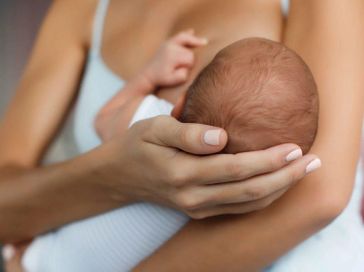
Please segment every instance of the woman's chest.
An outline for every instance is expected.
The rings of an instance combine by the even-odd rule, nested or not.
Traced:
[[[233,41],[238,39],[240,30],[235,25],[239,25],[243,17],[244,9],[238,9],[240,1],[230,0],[228,5],[224,4],[223,1],[207,0],[195,1],[199,4],[194,4],[187,0],[185,4],[178,4],[174,1],[155,1],[153,6],[148,0],[141,0],[131,4],[122,4],[111,1],[104,28],[102,50],[103,59],[112,70],[123,78],[127,80],[138,72],[153,55],[163,41],[174,34],[185,29],[193,28],[197,35],[207,37],[210,41],[209,45],[201,50],[196,50],[196,57],[198,60],[196,64],[196,70],[200,70],[205,64],[211,60],[218,50]]]

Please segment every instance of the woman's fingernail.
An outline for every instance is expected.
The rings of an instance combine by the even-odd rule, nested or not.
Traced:
[[[298,149],[296,149],[290,152],[286,157],[286,161],[289,162],[297,159],[301,157],[302,157],[302,151],[299,147]]]
[[[10,245],[5,245],[4,247],[3,245],[2,251],[2,255],[4,260],[7,261],[11,259],[15,256],[15,250],[14,246]]]
[[[209,130],[207,131],[206,131],[203,137],[204,142],[209,145],[215,145],[213,146],[219,145],[220,141],[220,138],[221,130]]]
[[[306,167],[306,174],[316,170],[321,167],[322,164],[320,159],[318,158],[315,159],[309,163]]]

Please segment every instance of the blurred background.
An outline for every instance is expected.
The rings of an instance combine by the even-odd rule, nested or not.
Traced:
[[[14,93],[14,90],[20,77],[30,52],[34,38],[51,0],[0,0],[0,118],[1,118],[9,101]],[[0,259],[0,272],[3,272],[1,257]]]
[[[26,0],[0,0],[0,114],[3,114],[5,108],[11,96],[23,69],[23,68],[28,56],[36,33],[49,4],[50,0],[34,0],[30,1]]]

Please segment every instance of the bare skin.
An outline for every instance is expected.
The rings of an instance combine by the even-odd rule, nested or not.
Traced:
[[[142,101],[147,95],[154,94],[161,88],[172,86],[179,86],[186,82],[193,67],[195,57],[193,49],[204,46],[208,43],[207,39],[195,36],[193,28],[179,33],[166,41],[162,44],[151,61],[146,64],[142,71],[139,71],[131,80],[127,81],[121,90],[101,108],[94,121],[94,126],[98,134],[102,141],[107,141],[118,135],[122,134],[128,127],[135,112]]]
[[[70,222],[91,216],[136,201],[150,201],[173,207],[185,212],[194,218],[202,218],[227,212],[220,208],[236,190],[236,185],[220,188],[209,183],[236,181],[243,196],[240,203],[230,207],[228,213],[243,213],[267,206],[300,179],[305,173],[306,166],[315,156],[304,157],[293,165],[286,161],[285,157],[299,146],[292,144],[281,145],[267,150],[228,156],[218,155],[199,157],[191,154],[212,154],[220,151],[226,143],[226,134],[223,130],[202,125],[181,124],[172,118],[156,118],[142,122],[128,130],[126,134],[72,160],[49,166],[39,166],[40,159],[65,117],[77,92],[91,39],[91,29],[97,1],[59,1],[54,2],[42,27],[31,58],[12,102],[0,126],[0,183],[1,187],[0,194],[0,239],[3,243],[18,243]],[[134,1],[131,7],[129,1],[113,1],[109,10],[110,17],[115,23],[106,23],[103,52],[118,53],[107,47],[121,40],[112,41],[112,37],[119,38],[118,29],[127,38],[121,44],[125,46],[151,43],[151,49],[160,42],[155,39],[140,43],[127,31],[143,13],[131,19],[132,9],[146,10]],[[126,68],[125,78],[133,74],[151,53],[147,50],[141,50],[140,54],[133,49],[124,66],[121,58],[120,68]],[[208,144],[202,140],[209,130],[220,131],[214,145]],[[261,180],[258,187],[252,182],[245,182],[262,173],[272,173]],[[148,31],[140,29],[145,38],[165,38]],[[194,209],[195,202],[208,202],[208,209]],[[124,17],[114,13],[115,8],[127,12]],[[208,200],[199,192],[210,191]],[[220,190],[228,197],[219,201]],[[159,21],[163,17],[159,15],[153,25],[164,23]],[[129,24],[114,19],[131,20]],[[137,166],[143,164],[143,174]],[[176,149],[188,152],[176,152]],[[122,4],[126,7],[113,6]],[[137,167],[127,167],[131,164]]]
[[[84,30],[90,27],[95,6],[88,1],[78,3],[81,8],[74,8],[75,1],[57,1],[43,34],[43,40],[38,47],[19,88],[18,94],[1,127],[1,150],[6,150],[1,155],[3,192],[10,191],[13,199],[2,200],[0,222],[10,222],[8,226],[1,226],[3,241],[18,241],[61,225],[120,205],[133,199],[142,199],[174,206],[157,190],[141,186],[143,178],[130,169],[125,172],[119,170],[124,155],[136,163],[142,161],[132,150],[139,150],[147,161],[146,168],[155,180],[147,181],[154,185],[167,168],[178,169],[167,160],[156,163],[150,159],[161,144],[176,147],[194,154],[209,154],[221,150],[226,142],[221,137],[218,146],[209,146],[201,142],[202,136],[210,127],[195,125],[182,125],[170,118],[157,118],[151,121],[146,121],[133,128],[119,141],[113,140],[99,148],[70,162],[46,168],[36,168],[40,157],[59,125],[76,91],[90,38]],[[351,86],[354,111],[348,111],[344,121],[330,115],[342,104],[344,96],[340,95],[322,111],[322,124],[337,122],[339,127],[323,126],[314,149],[330,161],[326,168],[305,180],[305,186],[298,186],[278,203],[263,211],[246,216],[228,217],[217,219],[193,221],[164,247],[138,269],[145,271],[178,271],[182,263],[193,271],[212,271],[222,268],[231,271],[244,268],[249,271],[259,269],[279,256],[337,216],[346,204],[349,194],[357,156],[357,142],[353,134],[359,136],[359,120],[362,116],[361,101],[362,80],[354,72]],[[113,70],[127,79],[133,76],[152,55],[161,41],[178,29],[186,29],[188,20],[177,20],[176,12],[187,11],[196,1],[178,1],[183,6],[168,6],[169,1],[158,2],[161,6],[141,1],[112,1],[105,30],[103,52],[105,61]],[[201,170],[209,173],[208,181],[223,179],[222,173],[236,180],[244,180],[249,176],[280,170],[260,177],[261,187],[249,188],[251,200],[260,199],[252,207],[265,207],[303,176],[310,158],[303,158],[286,167],[285,156],[296,147],[292,144],[248,155],[204,157],[204,167],[193,173],[184,171],[177,172],[163,185],[173,187],[171,180],[191,184],[201,177]],[[239,1],[243,8],[232,7],[228,15],[245,21],[235,23],[243,28],[236,35],[240,38],[259,35],[273,39],[279,39],[281,22],[278,3],[263,4],[258,1]],[[196,218],[219,213],[243,212],[248,207],[236,204],[192,213]],[[191,155],[179,153],[177,165],[195,165],[199,160]],[[60,43],[52,34],[55,30],[72,35],[67,39],[61,39],[67,44],[55,44],[49,47],[49,41],[54,40]],[[179,203],[190,211],[190,203],[203,200],[185,193]],[[344,80],[330,69],[328,76],[317,80],[324,86],[325,80]],[[72,20],[64,20],[65,10],[83,11],[86,15],[75,14]],[[25,189],[19,184],[34,184],[34,179],[42,190]],[[291,219],[303,206],[305,211],[302,217],[293,223]],[[19,213],[15,216],[6,211],[6,207],[18,207]],[[21,202],[39,204],[25,210]],[[361,5],[355,1],[349,11],[361,11],[357,7]],[[98,173],[98,180],[88,174],[91,168]],[[332,151],[341,156],[341,161],[333,161]],[[79,184],[74,195],[68,192],[75,184]],[[303,53],[310,44],[302,44],[299,52]],[[164,146],[166,156],[176,153]],[[132,183],[119,184],[120,176]],[[37,222],[33,228],[25,228],[28,222]],[[222,243],[224,247],[232,250],[222,250],[214,245]],[[267,183],[279,185],[272,190],[267,188]],[[104,158],[108,166],[94,162]],[[165,134],[159,133],[172,127],[177,128]],[[160,7],[167,16],[157,16]],[[339,67],[343,60],[339,58],[333,67]],[[246,15],[231,16],[238,10]],[[345,61],[356,63],[358,69],[358,61],[350,58]],[[342,135],[346,130],[353,131],[352,135]],[[100,185],[99,177],[103,178],[106,187]],[[77,21],[80,17],[90,19],[86,22]],[[55,181],[59,188],[47,185]],[[236,189],[223,191],[226,196]],[[148,151],[141,149],[140,145],[150,147]],[[243,242],[237,244],[237,237],[242,237]],[[176,30],[169,28],[173,20]],[[362,16],[355,20],[354,25],[361,21]],[[210,24],[215,23],[216,18],[210,18]],[[59,190],[65,193],[57,199]],[[44,217],[50,213],[55,215],[51,218]],[[323,95],[322,99],[331,101],[327,96]],[[144,49],[135,45],[148,45]],[[145,145],[146,141],[157,145]],[[23,227],[13,230],[14,225]],[[64,26],[65,21],[73,26]],[[147,192],[149,197],[140,197]],[[331,48],[330,42],[324,48]],[[339,128],[340,134],[333,134]],[[79,209],[73,209],[77,202]],[[271,247],[273,240],[277,247]],[[129,14],[137,14],[132,19]],[[66,29],[58,29],[62,24]],[[246,237],[240,233],[250,233]],[[63,57],[66,52],[70,58]],[[43,66],[49,74],[45,75]],[[335,14],[327,20],[333,20]],[[90,184],[84,184],[91,178]]]

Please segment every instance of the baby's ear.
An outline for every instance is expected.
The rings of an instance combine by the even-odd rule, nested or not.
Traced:
[[[181,116],[183,108],[184,108],[184,106],[186,99],[186,94],[183,94],[179,99],[172,111],[171,114],[174,118],[179,119],[180,115]]]

